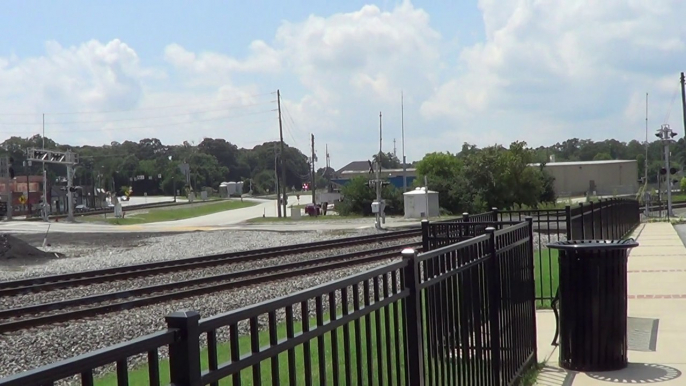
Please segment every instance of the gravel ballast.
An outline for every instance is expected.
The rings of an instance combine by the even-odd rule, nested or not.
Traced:
[[[400,241],[387,241],[364,245],[358,245],[342,248],[287,255],[272,258],[217,266],[206,268],[175,272],[152,276],[135,278],[71,288],[0,298],[0,310],[23,307],[28,305],[74,299],[101,294],[123,291],[157,285],[201,278],[282,264],[300,262],[304,262],[315,259],[373,249],[389,247],[400,244]],[[403,239],[403,244],[418,242],[422,239],[419,237]],[[402,250],[402,246],[398,246],[398,254]]]
[[[5,262],[7,269],[0,270],[0,281],[14,280],[24,278],[50,275],[166,260],[171,260],[237,251],[241,251],[326,240],[376,233],[374,229],[321,232],[284,232],[224,230],[220,231],[168,234],[161,236],[154,235],[126,234],[72,234],[70,238],[53,236],[49,237],[52,246],[40,247],[42,240],[31,238],[31,243],[43,250],[63,254],[68,258],[45,260],[40,264],[28,259],[21,261],[14,259],[11,264]],[[22,239],[24,235],[16,235]]]
[[[389,259],[383,261],[275,282],[252,286],[234,290],[219,292],[211,296],[202,296],[144,307],[87,319],[5,334],[0,339],[0,377],[6,376],[122,342],[150,333],[165,329],[164,316],[179,310],[197,310],[203,318],[271,299],[358,273],[365,270],[387,264],[393,260]]]
[[[199,311],[202,317],[207,317],[288,294],[386,264],[392,260],[378,262],[275,282],[128,310],[87,319],[0,335],[0,377],[24,371],[138,337],[165,328],[164,316],[177,310],[190,309]],[[374,228],[354,231],[310,232],[221,231],[141,236],[111,235],[92,236],[91,243],[70,243],[64,240],[42,249],[76,257],[47,260],[41,264],[29,264],[12,267],[13,271],[3,269],[0,273],[0,281],[149,262],[309,242],[376,233]],[[220,269],[216,267],[136,279],[68,290],[55,297],[41,297],[41,293],[23,296],[12,299],[0,299],[0,307],[14,307],[31,303],[39,303],[103,292],[112,292],[129,288],[161,283],[160,279],[177,280],[187,274],[186,279],[236,270],[256,268],[281,262],[299,261],[370,248],[358,246],[329,252],[323,251],[259,261],[235,264]],[[565,239],[556,235],[550,236],[534,233],[534,245],[545,247],[546,243]],[[56,296],[46,292],[45,296]]]

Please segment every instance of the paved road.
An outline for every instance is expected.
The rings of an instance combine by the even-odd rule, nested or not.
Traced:
[[[374,218],[368,218],[351,220],[309,221],[282,223],[268,223],[248,224],[244,221],[257,217],[277,217],[276,201],[251,198],[243,200],[258,202],[255,206],[216,213],[188,219],[135,225],[120,226],[102,223],[68,223],[63,220],[49,223],[49,232],[80,233],[119,233],[140,232],[145,233],[203,231],[226,229],[235,230],[305,231],[327,230],[360,229],[374,228]],[[33,234],[47,232],[48,224],[40,221],[32,222],[14,221],[12,222],[0,222],[0,232],[27,233]],[[391,228],[413,226],[418,226],[420,221],[408,221],[401,218],[387,218],[385,228]],[[289,197],[289,204],[297,204],[295,197]]]
[[[277,201],[251,198],[244,198],[245,201],[258,202],[255,206],[216,213],[187,219],[144,224],[120,226],[102,223],[69,223],[62,220],[58,222],[51,222],[49,226],[50,232],[95,233],[140,232],[164,232],[223,229],[245,229],[247,226],[239,225],[249,219],[262,216],[277,217]],[[0,231],[23,233],[42,233],[47,231],[48,224],[40,221],[28,222],[18,221],[0,222]],[[297,200],[293,197],[289,199],[289,204],[297,204]],[[293,228],[292,225],[280,224],[287,228]],[[259,229],[269,227],[265,225]]]

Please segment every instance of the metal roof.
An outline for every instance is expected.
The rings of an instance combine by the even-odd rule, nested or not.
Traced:
[[[636,163],[636,160],[600,160],[596,161],[578,161],[556,162],[550,162],[545,164],[545,167],[564,166],[581,166],[596,165],[619,164]],[[540,163],[535,163],[530,166],[540,166]]]

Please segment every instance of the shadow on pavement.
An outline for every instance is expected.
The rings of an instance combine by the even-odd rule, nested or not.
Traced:
[[[628,384],[647,383],[653,383],[669,381],[680,377],[683,374],[677,369],[659,364],[639,363],[630,363],[627,368],[618,371],[600,372],[589,372],[585,375],[593,379],[614,383],[624,383]]]
[[[561,368],[545,366],[540,372],[537,377],[536,382],[536,386],[571,386],[576,374],[575,372],[569,372]]]

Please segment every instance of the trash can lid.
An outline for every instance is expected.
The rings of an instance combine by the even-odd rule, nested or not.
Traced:
[[[640,244],[632,238],[624,240],[574,240],[560,241],[546,244],[547,247],[551,249],[570,250],[584,249],[603,250],[609,250],[628,249],[636,247]]]

